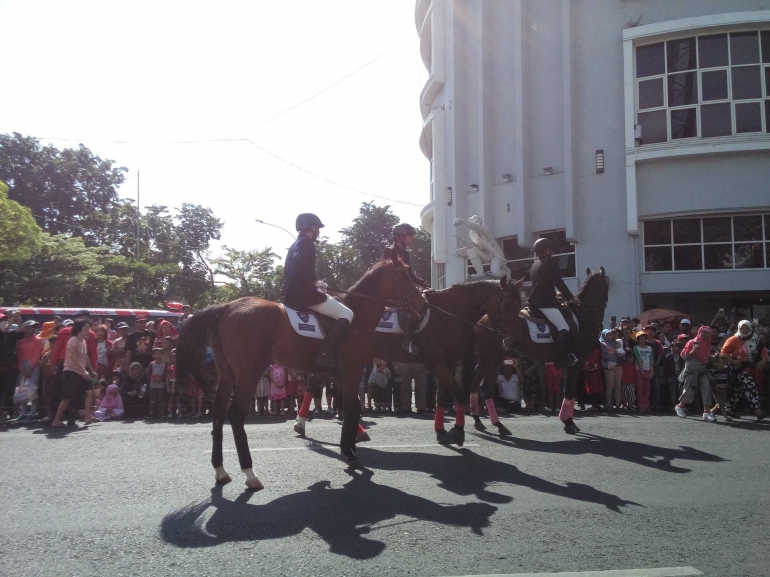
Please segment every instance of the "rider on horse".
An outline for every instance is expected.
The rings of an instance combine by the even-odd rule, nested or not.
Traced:
[[[406,223],[401,223],[393,227],[392,231],[393,243],[384,249],[383,259],[390,259],[394,254],[398,255],[404,264],[410,266],[411,253],[408,249],[413,243],[414,236],[416,233],[415,228]],[[419,351],[414,342],[414,329],[412,317],[408,310],[398,309],[397,314],[399,323],[404,332],[404,337],[403,350],[413,355],[419,354]],[[430,289],[430,284],[417,276],[410,267],[409,272],[411,279],[415,285],[424,289]]]
[[[327,287],[325,282],[316,278],[315,268],[316,260],[316,251],[315,244],[324,225],[316,214],[304,213],[296,218],[296,229],[299,234],[298,238],[290,248],[284,266],[284,285],[282,293],[282,299],[286,306],[296,309],[309,309],[336,320],[329,331],[318,352],[316,360],[317,366],[324,368],[337,368],[339,364],[339,345],[347,334],[354,315],[353,311],[337,300],[330,298],[324,291]]]
[[[579,299],[573,296],[562,279],[558,267],[557,261],[552,259],[553,243],[550,239],[540,238],[535,243],[533,248],[536,258],[531,270],[532,293],[529,299],[528,303],[540,310],[552,325],[557,329],[553,339],[556,351],[554,364],[558,368],[574,365],[577,359],[567,351],[569,338],[569,327],[560,310],[555,291],[559,290],[565,299],[579,305]]]

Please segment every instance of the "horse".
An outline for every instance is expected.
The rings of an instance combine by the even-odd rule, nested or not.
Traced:
[[[484,280],[457,284],[439,291],[432,291],[425,294],[430,312],[430,317],[424,328],[414,335],[421,352],[418,356],[410,355],[402,350],[403,335],[399,334],[377,332],[375,338],[375,357],[391,361],[406,363],[422,363],[438,378],[439,396],[434,421],[438,443],[464,445],[464,410],[469,398],[468,388],[458,383],[450,367],[461,360],[464,367],[473,367],[474,328],[477,321],[486,315],[492,322],[494,334],[512,331],[521,307],[519,289],[524,281],[508,282],[504,277],[500,281]],[[453,397],[457,402],[457,416],[455,425],[448,434],[444,427],[444,405]],[[501,434],[511,434],[501,423],[496,423]]]
[[[231,397],[230,421],[241,469],[246,476],[246,486],[254,491],[265,488],[254,472],[244,422],[261,376],[270,363],[276,363],[297,371],[320,373],[314,362],[321,340],[302,336],[295,332],[282,305],[256,297],[246,297],[224,304],[213,305],[194,315],[184,323],[176,348],[177,378],[181,382],[191,379],[205,384],[201,366],[207,344],[211,345],[218,374],[214,407],[212,464],[216,470],[215,481],[222,486],[233,480],[223,467],[223,427]],[[408,274],[408,266],[395,256],[377,263],[348,291],[339,298],[355,314],[349,336],[340,344],[340,368],[338,372],[343,388],[343,422],[340,444],[341,453],[352,467],[360,465],[355,453],[356,434],[360,415],[357,391],[361,368],[374,357],[374,331],[387,303],[418,309],[424,308],[424,300]]]
[[[576,383],[581,366],[596,348],[607,303],[609,287],[604,268],[602,267],[597,271],[586,270],[587,275],[577,295],[581,305],[569,305],[579,322],[579,329],[571,344],[571,351],[578,359],[577,363],[566,368],[567,373],[565,395],[559,416],[564,425],[565,433],[574,434],[580,431],[572,419],[577,394]],[[497,377],[500,366],[504,359],[504,351],[500,337],[478,327],[474,331],[476,338],[479,357],[479,366],[484,367],[484,371],[476,371],[473,381],[473,390],[477,390],[483,378],[485,394],[489,397]],[[509,335],[508,346],[527,357],[553,363],[555,356],[555,350],[552,344],[534,343],[530,337],[527,322],[524,318],[519,318],[515,324],[515,330]],[[479,321],[480,325],[491,326],[492,322],[486,317]]]

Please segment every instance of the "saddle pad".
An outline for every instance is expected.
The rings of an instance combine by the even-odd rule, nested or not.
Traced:
[[[319,323],[316,315],[312,312],[300,312],[290,308],[285,305],[282,305],[286,311],[290,323],[292,327],[299,335],[310,338],[325,339],[325,334],[323,329]]]
[[[398,321],[397,309],[390,307],[386,307],[375,332],[399,334],[403,334],[404,332]],[[428,323],[430,316],[430,309],[428,309],[416,330],[417,333],[421,332]]]
[[[551,333],[551,326],[546,323],[536,323],[526,319],[530,336],[533,342],[538,343],[553,344],[554,342]],[[579,324],[574,314],[572,312],[573,319],[579,331]]]

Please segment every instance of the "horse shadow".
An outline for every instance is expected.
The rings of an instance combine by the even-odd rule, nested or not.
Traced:
[[[264,505],[248,504],[253,493],[245,492],[233,501],[224,498],[220,486],[213,488],[209,499],[186,506],[165,516],[161,525],[160,535],[165,542],[183,548],[211,547],[227,542],[260,541],[294,536],[306,529],[311,529],[328,543],[330,552],[355,559],[370,559],[379,555],[386,547],[386,543],[372,537],[376,531],[384,527],[375,525],[402,515],[412,519],[390,524],[385,527],[422,521],[467,528],[479,535],[490,523],[490,517],[498,508],[485,503],[471,503],[459,505],[445,505],[373,482],[371,471],[347,471],[352,479],[341,488],[333,489],[329,481],[320,481],[308,487],[306,491],[280,497]]]
[[[674,460],[705,462],[724,462],[729,460],[719,456],[687,446],[681,446],[675,449],[650,445],[645,443],[608,438],[596,434],[580,433],[573,438],[560,441],[550,442],[519,438],[500,438],[489,435],[481,436],[487,441],[509,447],[532,452],[571,455],[593,455],[617,459],[671,473],[690,473],[691,469],[673,465]]]
[[[639,504],[581,483],[567,482],[563,485],[523,472],[513,465],[491,459],[466,449],[454,449],[461,457],[437,453],[391,452],[382,451],[372,448],[359,447],[359,454],[365,458],[367,468],[378,470],[397,471],[410,471],[424,473],[437,480],[441,488],[461,496],[474,496],[481,501],[499,504],[511,502],[514,498],[490,490],[489,487],[497,484],[516,485],[528,488],[535,491],[582,502],[599,504],[619,514],[623,507],[633,505],[643,507]]]

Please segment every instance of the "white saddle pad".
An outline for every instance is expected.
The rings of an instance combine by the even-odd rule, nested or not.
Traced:
[[[554,342],[551,333],[551,328],[549,324],[541,323],[536,323],[527,319],[527,323],[530,336],[533,342],[540,343],[553,344]],[[573,319],[579,330],[579,323],[573,312]]]
[[[390,307],[386,307],[376,329],[377,332],[386,333],[403,334],[404,332],[400,325],[398,320],[397,309]],[[430,309],[428,309],[422,320],[417,328],[415,332],[420,333],[428,323],[430,316]]]
[[[325,333],[316,316],[313,312],[300,312],[290,308],[285,305],[282,305],[286,311],[292,328],[301,336],[319,339],[325,339]]]

